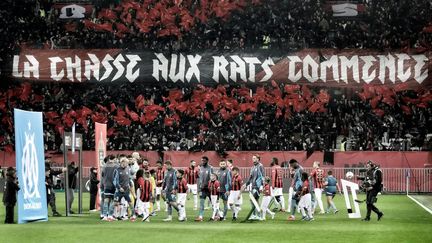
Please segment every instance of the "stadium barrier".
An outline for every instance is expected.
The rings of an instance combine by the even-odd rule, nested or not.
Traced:
[[[252,164],[251,159],[253,155],[258,154],[265,167],[269,166],[272,158],[278,158],[280,164],[286,163],[291,159],[296,159],[305,167],[312,167],[313,161],[320,161],[325,166],[338,168],[347,167],[362,167],[368,160],[372,160],[378,163],[381,168],[423,168],[428,165],[432,165],[432,152],[422,151],[387,151],[383,152],[371,151],[354,151],[327,153],[331,157],[326,157],[324,152],[316,151],[309,155],[304,151],[226,151],[227,155],[225,159],[232,159],[235,166],[242,167],[248,167]],[[143,157],[147,158],[152,166],[162,155],[164,160],[172,160],[175,166],[186,167],[192,159],[199,163],[202,156],[207,156],[213,166],[217,166],[219,161],[223,159],[216,151],[199,152],[177,151],[165,151],[161,153],[154,151],[138,151]],[[0,164],[2,167],[15,166],[15,154],[2,151],[0,151]],[[96,166],[94,151],[83,151],[82,153],[84,166]],[[46,159],[50,159],[54,165],[62,166],[63,162],[63,154],[54,152],[46,152]],[[130,154],[135,151],[107,151],[107,154]],[[73,154],[68,151],[68,157],[70,161],[77,161],[78,157],[78,153]]]

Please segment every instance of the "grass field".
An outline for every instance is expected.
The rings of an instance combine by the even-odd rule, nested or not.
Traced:
[[[0,213],[1,222],[0,231],[0,242],[4,243],[25,242],[35,242],[39,243],[48,242],[83,242],[87,243],[100,242],[173,242],[177,243],[186,242],[317,242],[432,242],[432,215],[427,212],[407,197],[403,195],[386,195],[380,196],[377,206],[386,214],[379,223],[373,213],[371,222],[363,222],[358,219],[348,219],[342,195],[336,197],[336,204],[340,212],[336,215],[316,215],[314,222],[297,221],[291,222],[286,221],[288,213],[278,213],[274,220],[269,219],[264,222],[233,222],[229,219],[222,222],[192,222],[198,212],[191,209],[192,200],[188,201],[188,222],[161,222],[166,216],[165,212],[159,212],[158,216],[152,217],[150,223],[122,221],[112,222],[100,222],[98,213],[88,213],[88,194],[84,194],[83,204],[85,213],[81,216],[76,215],[69,217],[49,217],[49,222],[40,222],[18,225],[3,225],[5,209],[2,205]],[[57,204],[60,211],[64,215],[64,193],[57,193]],[[246,199],[239,217],[243,219],[250,206]],[[362,216],[365,216],[365,205],[362,204]],[[208,209],[205,215],[207,220],[210,216],[210,212]],[[77,198],[73,204],[77,205]],[[364,194],[359,196],[364,199]],[[229,210],[228,215],[232,215]]]

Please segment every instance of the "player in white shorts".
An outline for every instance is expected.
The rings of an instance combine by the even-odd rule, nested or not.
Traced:
[[[232,185],[230,193],[229,191],[228,204],[233,212],[233,221],[236,221],[238,217],[238,214],[241,209],[242,202],[242,189],[243,181],[241,176],[240,176],[238,167],[233,167],[232,170]]]
[[[198,196],[197,183],[198,179],[199,169],[200,168],[196,167],[196,162],[193,160],[191,160],[190,163],[190,167],[185,170],[185,178],[188,184],[187,185],[189,194],[190,193],[192,193],[194,201],[194,210],[197,210],[198,202]]]

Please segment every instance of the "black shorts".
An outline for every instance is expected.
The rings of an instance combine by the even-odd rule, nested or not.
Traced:
[[[104,198],[112,198],[110,199],[114,198],[115,190],[115,188],[105,188],[103,194]]]
[[[220,192],[219,194],[219,198],[223,200],[223,201],[227,201],[228,199],[228,197],[225,192]]]
[[[200,199],[204,199],[208,197],[209,199],[210,200],[211,200],[210,196],[210,192],[208,188],[205,188],[201,189],[200,195]]]

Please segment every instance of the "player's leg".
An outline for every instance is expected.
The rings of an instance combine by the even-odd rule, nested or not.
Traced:
[[[266,219],[266,215],[268,207],[270,201],[269,198],[271,197],[267,196],[264,196],[261,203],[261,210],[262,212],[261,219],[264,220]]]
[[[150,210],[149,212],[150,207],[150,203],[148,202],[143,202],[142,205],[143,216],[143,220],[141,221],[150,222],[150,218],[149,220],[150,214]]]
[[[292,204],[292,200],[293,194],[294,190],[293,192],[293,187],[291,187],[289,188],[288,203],[288,212],[291,212]]]
[[[156,187],[156,210],[154,211],[160,211],[160,205],[161,191],[161,187]]]
[[[298,209],[299,207],[302,216],[302,220],[305,220],[307,217],[305,209],[306,205],[305,201],[306,199],[304,194],[303,197],[302,195],[298,204]]]
[[[191,184],[191,191],[193,195],[194,205],[194,210],[197,210],[198,206],[198,199],[197,188],[197,184],[193,184],[192,186]]]
[[[305,197],[305,206],[307,213],[308,220],[313,220],[313,213],[312,198],[311,199],[312,195],[309,193],[305,195],[306,199]]]
[[[324,208],[322,198],[322,189],[318,188],[316,188],[315,191],[315,195],[316,199],[315,201],[315,205],[314,210],[316,206],[316,204],[317,202],[320,209],[320,214],[323,214],[324,212]]]

